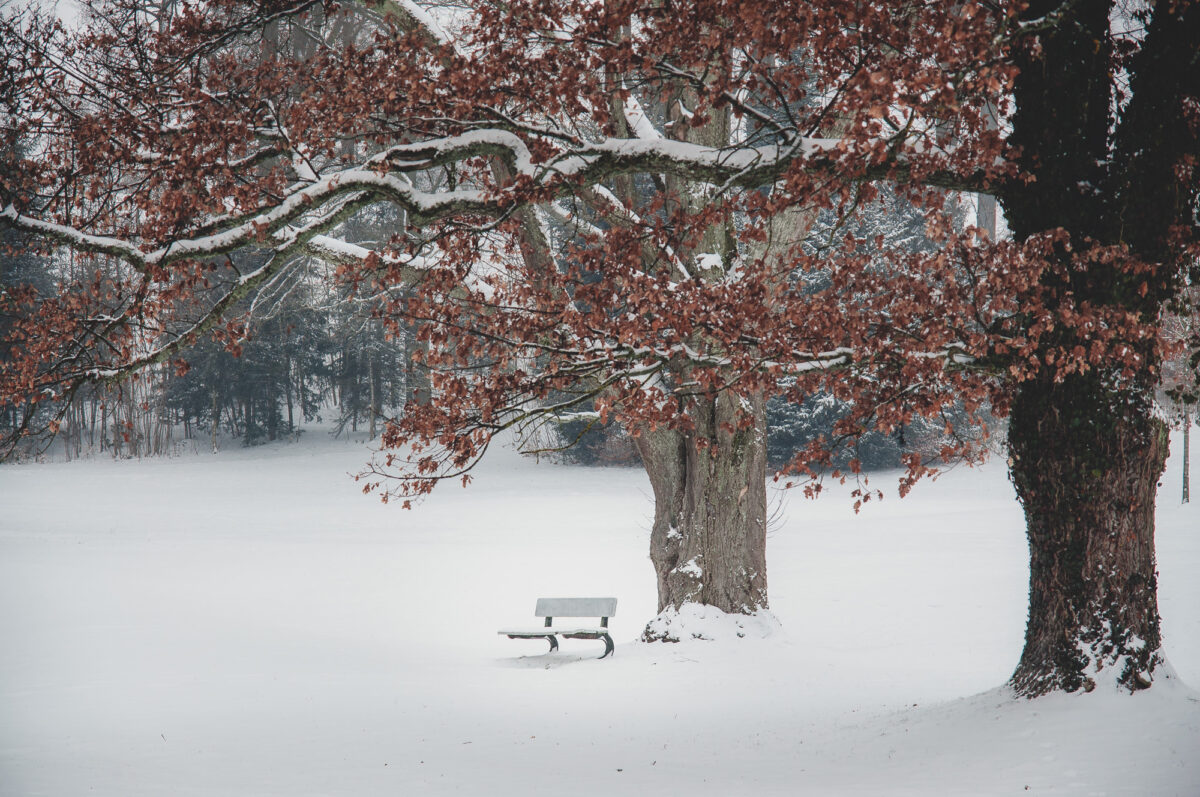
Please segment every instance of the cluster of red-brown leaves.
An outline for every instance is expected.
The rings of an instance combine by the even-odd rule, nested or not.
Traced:
[[[784,392],[796,401],[820,388],[856,403],[840,432],[895,428],[959,401],[971,412],[986,402],[1003,411],[1006,385],[1044,363],[1083,369],[1154,330],[1115,309],[1044,296],[1051,249],[1071,245],[1054,234],[1017,245],[950,229],[936,187],[972,187],[1015,177],[988,114],[1003,110],[1012,72],[1004,58],[1016,5],[1001,12],[981,3],[829,2],[480,2],[452,45],[410,21],[389,28],[326,4],[286,0],[249,4],[226,0],[190,5],[168,23],[149,19],[137,0],[121,0],[94,8],[93,26],[75,38],[30,20],[6,19],[8,63],[18,65],[11,115],[34,145],[0,199],[20,212],[151,250],[218,231],[283,202],[289,185],[305,174],[358,164],[385,147],[491,129],[518,134],[536,162],[553,164],[589,142],[627,131],[622,102],[635,96],[667,137],[678,139],[728,113],[743,145],[761,146],[831,135],[841,142],[793,159],[763,186],[688,182],[688,164],[654,164],[613,177],[632,181],[625,211],[599,208],[593,187],[549,170],[512,179],[493,154],[475,155],[411,177],[429,189],[470,186],[491,192],[504,218],[450,217],[398,232],[389,250],[339,272],[363,294],[405,295],[379,302],[381,318],[419,322],[436,399],[410,409],[389,427],[384,443],[412,454],[399,493],[421,494],[448,472],[467,470],[499,429],[539,423],[548,413],[595,410],[635,431],[666,424],[687,431],[692,397],[728,390],[744,395]],[[9,291],[14,353],[0,369],[0,401],[60,397],[107,369],[128,370],[149,348],[176,359],[190,339],[232,320],[241,274],[224,248],[143,269],[113,264],[101,254],[96,276],[64,282],[54,298]],[[929,207],[930,235],[943,244],[937,253],[880,252],[877,242],[846,234],[816,255],[796,244],[756,258],[769,218],[798,206],[850,219],[878,180],[896,182],[911,199]],[[564,223],[535,257],[521,207],[558,200],[588,223],[577,230]],[[739,237],[723,278],[700,277],[694,266],[705,231],[726,223]],[[417,285],[390,263],[411,253],[417,240],[437,262]],[[1089,248],[1079,262],[1120,259],[1120,252]],[[822,289],[809,290],[797,274],[827,273]],[[705,206],[688,210],[687,191],[709,192]],[[814,448],[796,465],[819,464],[825,453]],[[257,246],[270,247],[274,230],[262,229]],[[179,346],[153,348],[174,333]]]

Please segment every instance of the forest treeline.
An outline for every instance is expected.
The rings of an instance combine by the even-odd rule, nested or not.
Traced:
[[[122,383],[89,385],[72,394],[58,424],[53,454],[69,459],[87,456],[139,457],[168,455],[207,444],[215,448],[230,441],[248,446],[297,436],[306,423],[320,421],[335,434],[363,430],[374,439],[385,419],[427,388],[428,380],[415,365],[412,329],[403,328],[399,336],[385,334],[383,324],[367,312],[349,289],[334,294],[311,269],[244,302],[234,327],[240,334],[205,338],[189,349],[181,361],[161,363]],[[9,291],[30,285],[44,295],[54,295],[56,284],[76,269],[98,267],[94,257],[80,263],[69,255],[33,252],[17,233],[6,229],[0,242],[0,285]],[[0,409],[0,429],[8,433],[30,423],[29,413],[57,414],[60,405],[7,404]],[[28,440],[17,457],[32,457],[44,453],[36,440]],[[355,231],[362,237],[370,233],[370,217]]]

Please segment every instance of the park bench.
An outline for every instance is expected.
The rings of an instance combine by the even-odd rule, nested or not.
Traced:
[[[615,615],[617,599],[612,597],[595,598],[538,598],[534,615],[546,619],[542,628],[501,630],[497,632],[512,639],[523,638],[544,638],[550,643],[550,653],[558,649],[557,636],[574,639],[599,639],[605,642],[605,651],[601,659],[613,653],[614,647],[608,628],[608,619]],[[553,626],[554,617],[565,618],[599,617],[599,627],[587,627],[575,625]]]

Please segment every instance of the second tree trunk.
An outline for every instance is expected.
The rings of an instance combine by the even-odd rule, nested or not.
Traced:
[[[661,429],[640,434],[638,446],[654,491],[656,505],[650,556],[657,575],[660,612],[679,609],[689,603],[711,606],[728,613],[750,614],[767,607],[766,544],[766,457],[765,402],[761,396],[743,397],[726,392],[714,397],[698,398],[690,415],[695,428],[686,433]]]

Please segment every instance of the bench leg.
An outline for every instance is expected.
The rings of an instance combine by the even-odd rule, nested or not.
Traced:
[[[605,653],[599,658],[602,659],[614,653],[615,648],[612,639],[608,634],[604,634],[602,638],[605,644]]]

